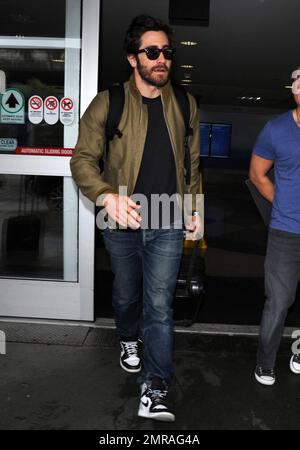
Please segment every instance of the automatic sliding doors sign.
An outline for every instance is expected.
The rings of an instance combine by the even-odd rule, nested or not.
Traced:
[[[69,148],[47,147],[24,147],[18,146],[16,149],[16,154],[21,155],[42,156],[55,156],[72,157],[74,149],[73,148]]]

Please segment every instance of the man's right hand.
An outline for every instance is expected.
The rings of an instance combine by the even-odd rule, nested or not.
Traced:
[[[119,224],[125,228],[129,228],[136,229],[140,228],[141,217],[136,210],[141,207],[133,201],[127,196],[121,196],[117,194],[109,193],[104,197],[103,201],[103,205],[107,212],[109,216],[114,222]]]

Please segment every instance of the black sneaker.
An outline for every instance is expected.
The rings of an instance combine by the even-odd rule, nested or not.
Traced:
[[[258,382],[264,385],[273,385],[275,382],[275,374],[273,369],[266,369],[260,366],[257,366],[255,370],[255,377]]]
[[[152,380],[150,385],[143,383],[141,387],[141,395],[139,408],[138,412],[138,416],[163,421],[171,422],[175,421],[175,416],[170,410],[167,404],[167,399],[168,389],[166,383],[162,380],[156,378]]]
[[[141,349],[142,343],[141,339],[136,341],[129,341],[131,342],[120,341],[121,354],[120,357],[120,364],[123,369],[128,372],[135,373],[139,372],[141,369]]]
[[[300,353],[292,355],[292,356],[290,360],[290,368],[292,372],[296,374],[300,374]]]

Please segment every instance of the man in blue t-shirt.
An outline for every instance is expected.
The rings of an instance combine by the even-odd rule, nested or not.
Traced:
[[[265,284],[266,300],[262,317],[255,375],[257,381],[265,385],[272,385],[275,381],[274,367],[288,309],[294,303],[297,286],[300,279],[300,98],[299,79],[296,90],[294,82],[293,89],[296,108],[283,114],[268,122],[261,132],[254,147],[250,167],[250,178],[262,195],[272,203],[272,210],[265,263]],[[290,361],[290,368],[293,373],[300,374],[300,354],[293,354]],[[267,173],[274,164],[275,176],[274,183],[268,178]]]

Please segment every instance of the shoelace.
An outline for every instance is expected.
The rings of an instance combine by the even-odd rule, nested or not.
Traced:
[[[138,349],[138,343],[136,342],[123,342],[125,352],[130,356],[135,355],[137,355]]]
[[[259,367],[259,374],[261,375],[265,375],[269,376],[274,377],[274,370],[272,369],[265,369],[261,367]]]
[[[150,397],[152,402],[155,404],[159,403],[164,405],[165,403],[167,392],[167,390],[155,389],[148,388],[148,391],[147,396],[149,396]]]

